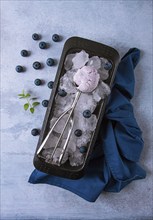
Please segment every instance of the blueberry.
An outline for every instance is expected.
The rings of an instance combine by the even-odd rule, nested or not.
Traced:
[[[74,136],[80,137],[82,135],[82,131],[80,129],[76,129],[78,130],[75,130],[74,134],[76,135]]]
[[[47,45],[46,42],[40,42],[39,44],[39,48],[42,49],[46,49]]]
[[[35,32],[32,36],[33,40],[39,40],[40,38],[40,36],[36,33]]]
[[[46,62],[47,65],[49,66],[53,66],[55,64],[54,59],[50,58],[48,58]]]
[[[48,84],[48,88],[52,89],[54,84],[54,83],[55,82],[52,81],[48,82],[47,86]]]
[[[39,79],[35,79],[35,81],[34,82],[36,86],[38,86],[42,84],[42,81]]]
[[[90,118],[91,116],[91,111],[90,110],[86,110],[83,112],[83,116],[86,118]]]
[[[15,70],[20,73],[20,72],[24,72],[22,71],[24,70],[22,66],[18,65],[19,66],[16,66]]]
[[[23,50],[20,52],[21,56],[26,57],[28,56],[28,51],[27,50]]]
[[[63,89],[59,89],[58,91],[58,95],[62,96],[60,97],[65,97],[67,94],[67,92]]]
[[[48,105],[48,100],[43,100],[42,103],[43,107],[47,107]]]
[[[39,134],[39,130],[35,128],[31,130],[31,134],[34,136],[37,136]]]
[[[37,61],[33,63],[33,68],[37,70],[41,68],[41,63]]]
[[[104,69],[106,70],[110,70],[112,67],[112,63],[110,62],[108,62],[104,64]]]
[[[80,153],[86,153],[87,151],[87,147],[85,146],[81,146],[79,149]]]
[[[59,35],[57,34],[53,34],[52,39],[54,42],[58,42],[60,39]]]

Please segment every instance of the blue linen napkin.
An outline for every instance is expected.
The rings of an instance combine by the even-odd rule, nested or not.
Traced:
[[[90,202],[94,202],[103,191],[118,192],[133,180],[145,178],[146,172],[142,169],[138,163],[143,146],[142,133],[135,119],[132,105],[130,101],[134,94],[134,87],[135,83],[134,74],[134,69],[139,61],[140,55],[140,51],[136,48],[131,48],[122,59],[118,67],[111,94],[107,104],[104,117],[94,149],[92,156],[85,174],[81,179],[73,180],[46,174],[35,169],[32,173],[29,179],[29,182],[34,184],[39,183],[44,183],[61,187],[70,191]]]

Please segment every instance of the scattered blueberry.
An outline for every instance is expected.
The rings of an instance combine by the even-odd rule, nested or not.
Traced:
[[[15,70],[20,73],[20,72],[24,72],[22,71],[24,70],[22,66],[18,65],[19,66],[16,66]]]
[[[42,84],[42,81],[39,79],[35,79],[35,81],[34,82],[36,86],[38,86]]]
[[[20,52],[21,56],[26,57],[28,56],[28,51],[27,50],[23,50]]]
[[[40,50],[41,49],[46,49],[47,45],[45,41],[44,43],[43,41],[39,43]]]
[[[112,67],[112,63],[110,62],[108,62],[104,64],[104,69],[106,70],[110,70]]]
[[[31,134],[34,136],[37,136],[39,134],[39,130],[35,128],[31,130]]]
[[[33,40],[39,40],[40,38],[40,36],[36,33],[35,32],[32,36]]]
[[[90,110],[86,110],[83,112],[83,116],[86,118],[90,118],[91,116],[91,111]]]
[[[67,92],[63,89],[59,89],[58,91],[58,95],[62,96],[60,97],[65,97],[67,94]]]
[[[42,103],[43,107],[47,107],[48,105],[48,100],[43,100]]]
[[[37,61],[33,63],[33,68],[37,70],[41,68],[41,63]]]
[[[80,153],[86,153],[87,151],[87,147],[85,146],[81,146],[79,149]]]
[[[76,129],[78,130],[75,130],[74,134],[76,135],[74,136],[80,137],[82,135],[82,131],[80,129]]]
[[[59,35],[57,34],[53,34],[52,39],[54,42],[58,42],[60,39]]]
[[[48,88],[52,89],[54,84],[54,83],[55,82],[52,81],[48,82],[47,86],[48,84]]]
[[[48,58],[46,62],[47,65],[49,66],[53,66],[55,64],[54,59],[50,58]]]

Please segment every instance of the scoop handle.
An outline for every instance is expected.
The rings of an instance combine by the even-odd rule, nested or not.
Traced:
[[[70,112],[67,120],[63,129],[57,142],[52,153],[51,158],[52,160],[53,158],[53,157],[58,146],[61,139],[68,124],[72,116],[72,114],[79,98],[81,94],[81,93],[79,90],[76,94],[75,98],[70,109]],[[60,158],[64,156],[65,151],[67,147],[67,144],[66,145],[64,143],[64,152],[62,149],[62,152],[60,156]],[[67,143],[68,143],[69,139],[71,133],[69,133],[67,137],[66,142]],[[63,112],[62,117],[60,117],[60,119],[65,115]],[[59,123],[56,121],[58,121],[60,120],[55,121],[58,123],[55,124]],[[61,163],[61,158],[60,161]]]

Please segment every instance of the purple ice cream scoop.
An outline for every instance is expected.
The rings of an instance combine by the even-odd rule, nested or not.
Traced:
[[[77,89],[82,92],[91,92],[97,87],[100,77],[99,73],[97,71],[94,67],[90,66],[85,66],[83,67],[76,72],[73,78],[73,80],[76,84],[78,86]]]

